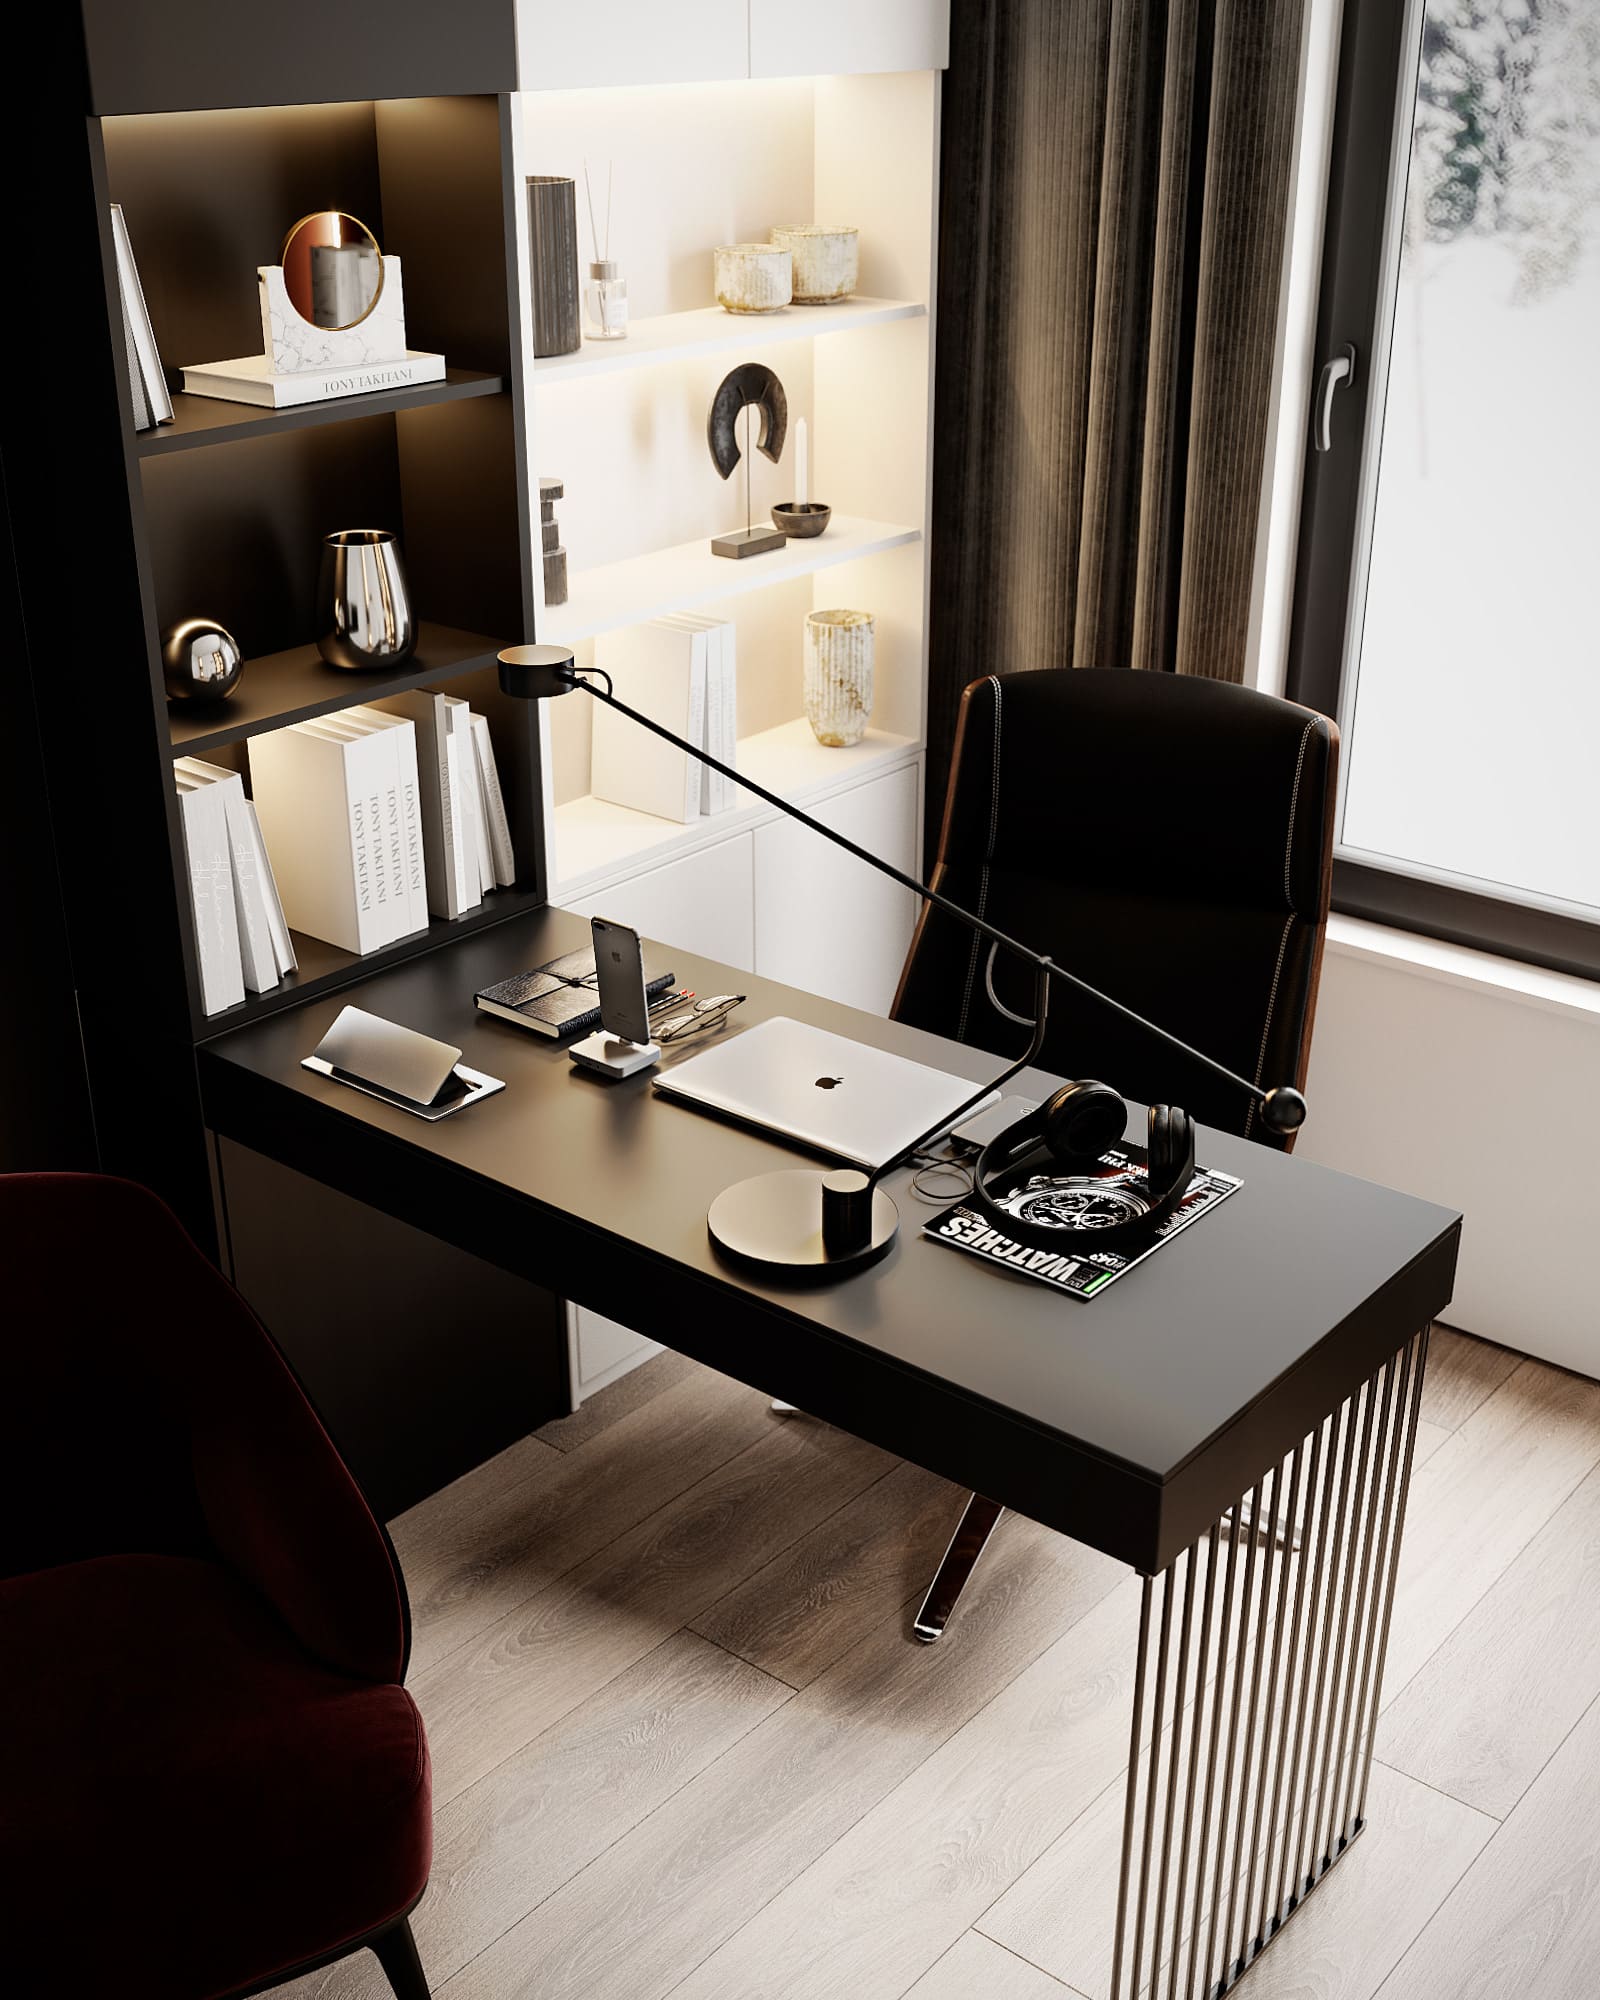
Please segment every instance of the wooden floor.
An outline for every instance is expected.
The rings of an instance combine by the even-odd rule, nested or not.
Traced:
[[[436,1846],[432,1885],[413,1922],[435,1994],[454,2000],[1066,2000],[1104,2000],[1114,1859],[1105,1838],[1120,1810],[1139,1586],[1118,1564],[1008,1516],[943,1642],[911,1643],[909,1615],[959,1512],[962,1496],[938,1479],[813,1421],[775,1419],[756,1393],[666,1355],[394,1523],[417,1627],[411,1682],[428,1724],[435,1768]],[[1440,1329],[1433,1342],[1366,1833],[1239,1989],[1268,2000],[1593,2000],[1600,1984],[1600,1386]],[[388,1994],[367,1954],[285,1990],[321,1999]]]

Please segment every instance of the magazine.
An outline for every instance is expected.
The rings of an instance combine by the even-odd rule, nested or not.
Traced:
[[[1059,1253],[1018,1243],[965,1202],[956,1203],[925,1224],[924,1232],[935,1240],[1036,1279],[1078,1299],[1091,1299],[1243,1185],[1239,1177],[1198,1167],[1182,1204],[1154,1233],[1150,1241],[1117,1250],[1094,1250],[1092,1232],[1083,1222],[1097,1218],[1104,1224],[1132,1219],[1148,1210],[1145,1148],[1122,1144],[1105,1152],[1092,1170],[1079,1174],[1030,1173],[994,1199],[998,1206],[1031,1222],[1048,1226],[1061,1214],[1072,1217],[1070,1242]]]

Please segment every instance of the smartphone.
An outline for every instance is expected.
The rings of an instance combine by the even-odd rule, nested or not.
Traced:
[[[641,949],[636,931],[597,916],[591,919],[600,1014],[603,1028],[609,1035],[643,1045],[652,1041]]]

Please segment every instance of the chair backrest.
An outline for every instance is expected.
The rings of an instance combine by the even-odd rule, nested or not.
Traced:
[[[1267,1084],[1304,1084],[1329,897],[1338,734],[1325,716],[1236,685],[1154,672],[1080,669],[1030,672],[973,682],[964,694],[932,886],[1248,1078]],[[940,912],[924,908],[895,1000],[895,1017],[1003,1055],[1021,1053],[1033,1012],[1033,975],[1015,959],[991,949]],[[1095,1076],[1143,1102],[1175,1102],[1209,1125],[1278,1145],[1241,1092],[1058,983],[1052,993],[1043,1066],[1067,1076]]]
[[[409,1607],[392,1547],[279,1350],[239,1294],[198,1252],[170,1211],[149,1190],[97,1174],[0,1175],[0,1268],[5,1271],[6,1315],[0,1331],[0,1578],[101,1556],[145,1552],[209,1557],[234,1570],[272,1604],[308,1650],[345,1671],[382,1681],[402,1678],[409,1644]]]

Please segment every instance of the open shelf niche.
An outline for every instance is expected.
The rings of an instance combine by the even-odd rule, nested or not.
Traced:
[[[498,695],[494,653],[530,635],[533,611],[530,514],[520,450],[522,360],[504,169],[511,101],[483,95],[108,117],[98,126],[108,194],[124,206],[160,352],[175,383],[180,367],[260,351],[256,266],[276,260],[286,228],[310,210],[340,206],[369,223],[384,250],[402,258],[409,344],[447,356],[444,381],[279,411],[178,393],[173,424],[128,437],[129,472],[143,560],[151,694],[169,756],[202,755],[249,775],[248,740],[271,730],[413,687],[450,687],[488,715],[518,858],[518,886],[489,896],[481,909],[363,958],[299,938],[300,973],[221,1015],[202,1011],[176,794],[168,797],[168,827],[194,1034],[201,1038],[353,980],[539,901],[545,888],[538,718]],[[417,649],[399,668],[363,674],[334,670],[316,652],[323,536],[347,527],[384,527],[396,533],[418,625]],[[178,618],[216,617],[239,639],[246,667],[235,694],[216,704],[165,703],[158,634]]]
[[[581,265],[592,255],[581,162],[588,157],[603,231],[607,162],[614,176],[610,251],[629,278],[629,337],[530,362],[529,469],[565,483],[555,512],[569,567],[567,600],[547,607],[536,560],[539,638],[571,645],[586,664],[606,633],[678,610],[726,616],[738,627],[740,765],[789,801],[811,804],[921,759],[925,739],[933,260],[936,200],[938,75],[924,72],[524,93],[516,159],[517,193],[530,172],[577,177]],[[774,814],[747,794],[732,810],[679,826],[590,796],[591,705],[580,699],[546,707],[551,895],[569,899],[732,837]],[[711,536],[744,524],[744,462],[724,485],[706,451],[706,413],[722,377],[748,357],[770,365],[786,388],[790,436],[779,465],[751,453],[752,519],[794,496],[794,428],[803,416],[810,432],[811,496],[835,510],[825,535],[739,562],[710,554]],[[860,293],[847,303],[743,318],[714,305],[711,252],[718,243],[765,239],[772,224],[800,220],[849,222],[861,230]],[[840,604],[874,611],[877,620],[876,699],[869,736],[851,751],[823,749],[803,721],[801,662],[806,612]],[[524,214],[518,254],[530,255]]]

